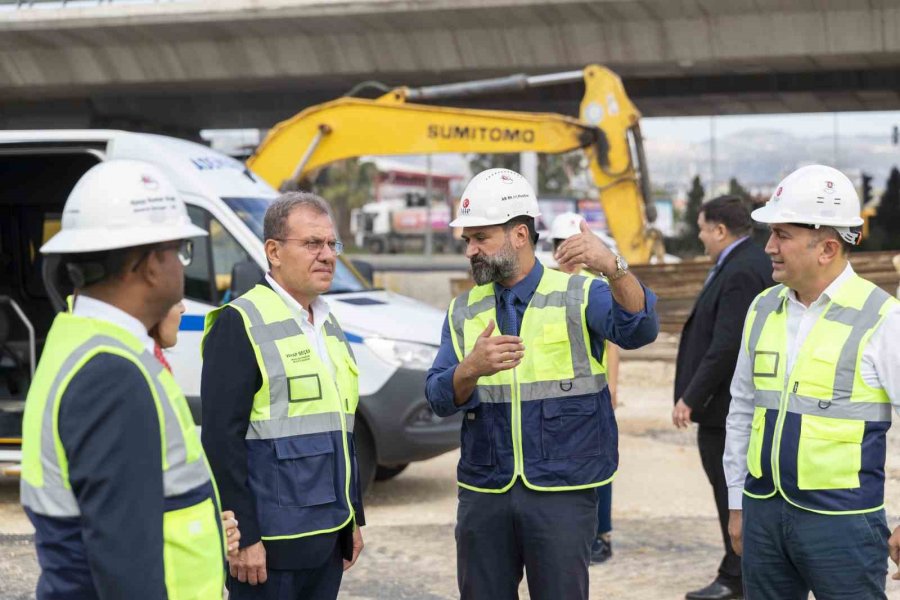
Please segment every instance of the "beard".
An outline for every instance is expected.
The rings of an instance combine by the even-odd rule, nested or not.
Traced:
[[[496,254],[489,256],[479,254],[470,259],[471,269],[474,282],[479,285],[507,280],[514,276],[519,270],[519,261],[516,252],[508,238],[504,245]]]

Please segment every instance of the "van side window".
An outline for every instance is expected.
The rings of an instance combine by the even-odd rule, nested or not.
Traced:
[[[206,211],[198,207],[189,205],[188,212],[193,223],[209,232],[209,237],[195,240],[193,261],[185,270],[185,295],[191,299],[219,306],[232,300],[230,292],[232,272],[235,263],[251,260],[248,254],[220,222]]]

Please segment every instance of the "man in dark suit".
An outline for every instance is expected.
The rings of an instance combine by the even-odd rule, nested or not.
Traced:
[[[675,406],[672,417],[676,427],[687,428],[691,421],[698,423],[698,445],[703,467],[713,488],[725,549],[725,556],[720,565],[716,579],[709,585],[686,595],[686,600],[721,600],[741,597],[741,559],[733,551],[727,529],[728,519],[728,493],[722,462],[725,443],[725,422],[731,399],[729,389],[738,354],[745,316],[752,301],[759,292],[773,285],[771,262],[763,250],[749,238],[752,225],[749,211],[740,198],[733,196],[721,196],[702,205],[698,220],[699,238],[714,263],[682,332],[677,359],[674,392]]]

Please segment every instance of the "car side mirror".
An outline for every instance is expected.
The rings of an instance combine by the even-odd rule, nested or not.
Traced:
[[[232,268],[232,273],[230,289],[231,294],[231,298],[237,298],[252,289],[263,277],[264,273],[257,263],[251,260],[244,260],[234,264]]]

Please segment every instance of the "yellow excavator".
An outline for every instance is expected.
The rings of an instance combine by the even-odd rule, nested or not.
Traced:
[[[640,113],[627,96],[619,76],[602,66],[590,65],[581,71],[533,76],[523,75],[417,88],[398,87],[373,100],[347,96],[306,109],[274,127],[246,163],[251,169],[275,188],[290,189],[317,170],[333,162],[366,155],[450,153],[507,153],[530,152],[555,154],[580,149],[585,151],[611,233],[622,255],[632,264],[648,263],[653,256],[660,258],[664,251],[660,233],[650,225],[655,219],[639,124]],[[584,81],[585,90],[578,119],[553,113],[536,113],[444,107],[422,103],[572,83]]]

